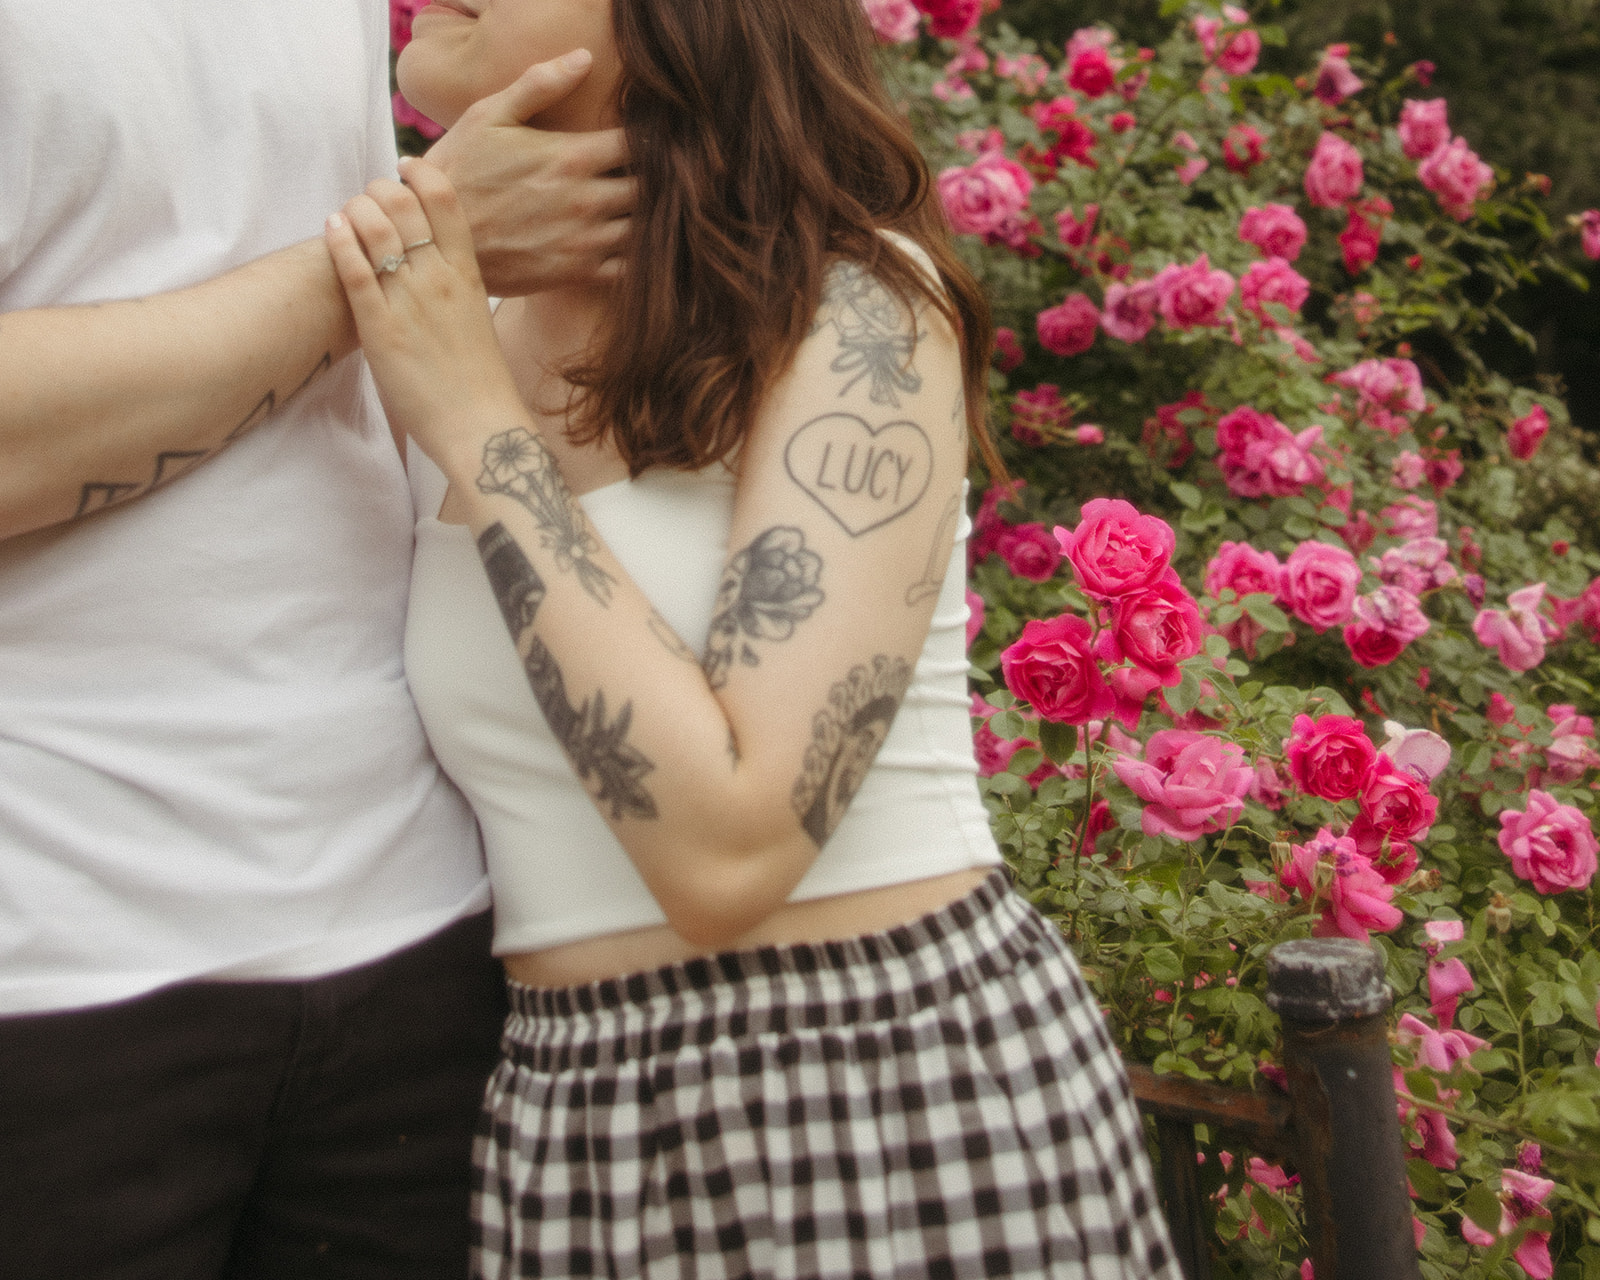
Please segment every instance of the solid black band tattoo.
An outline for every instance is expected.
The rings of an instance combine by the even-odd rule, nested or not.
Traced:
[[[822,558],[805,547],[804,535],[799,528],[776,526],[761,534],[727,563],[719,586],[703,665],[712,688],[724,686],[736,657],[742,664],[756,666],[759,659],[749,642],[753,640],[783,641],[825,600],[817,584],[822,570]]]
[[[870,666],[859,665],[830,689],[827,707],[814,716],[812,741],[806,752],[801,775],[793,787],[792,802],[803,828],[820,848],[838,825],[881,748],[912,679],[912,671],[906,660],[881,654],[874,657]]]
[[[811,420],[796,431],[785,448],[785,464],[791,478],[853,538],[889,523],[915,507],[927,489],[932,473],[933,453],[929,438],[919,425],[903,420],[875,428],[851,413],[831,413]]]
[[[948,568],[949,554],[961,513],[961,497],[953,494],[942,513],[922,578],[906,590],[905,603],[912,608],[931,596],[936,596],[942,591]]]
[[[532,514],[540,534],[541,545],[554,553],[559,568],[576,574],[585,591],[601,605],[609,606],[615,578],[592,559],[600,545],[589,531],[583,512],[569,491],[547,447],[526,429],[516,428],[497,435],[486,444],[483,457],[484,468],[476,483],[481,493],[509,496]]]
[[[576,707],[572,706],[558,662],[536,635],[523,663],[532,692],[557,740],[562,745],[581,781],[594,787],[593,797],[598,807],[609,812],[613,822],[627,817],[646,820],[658,818],[656,802],[642,784],[642,778],[654,769],[654,763],[624,739],[631,725],[632,703],[625,701],[615,720],[609,723],[603,691],[599,691]]]
[[[139,482],[87,482],[83,484],[74,518],[82,517],[151,490],[192,470],[217,450],[212,448],[186,450],[169,450],[158,453],[150,480]],[[244,419],[223,438],[222,445],[232,443],[270,416],[276,409],[287,405],[321,373],[331,367],[331,353],[326,353],[298,387],[280,402],[274,390],[269,390]]]
[[[868,396],[873,403],[899,408],[899,392],[915,394],[923,383],[911,362],[918,337],[913,316],[908,317],[904,305],[878,280],[854,263],[839,263],[831,273],[825,292],[825,319],[812,329],[815,333],[823,323],[832,324],[839,334],[840,351],[830,366],[833,372],[849,375],[840,395],[848,394],[863,378],[868,380]]]
[[[519,642],[523,634],[532,623],[546,594],[545,584],[508,530],[498,522],[484,530],[476,542],[492,589],[513,640]]]

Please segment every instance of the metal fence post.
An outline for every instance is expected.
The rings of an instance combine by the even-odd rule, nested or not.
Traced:
[[[1418,1280],[1418,1269],[1387,1035],[1387,1012],[1391,1003],[1380,952],[1351,938],[1293,940],[1274,947],[1267,958],[1268,1004],[1280,1017],[1304,1208],[1317,1280]]]

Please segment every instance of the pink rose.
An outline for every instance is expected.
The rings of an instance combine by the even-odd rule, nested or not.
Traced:
[[[1344,46],[1333,46],[1326,52],[1317,70],[1313,86],[1313,95],[1326,104],[1335,105],[1361,90],[1364,82],[1355,74],[1342,50]]]
[[[1196,178],[1209,167],[1209,162],[1198,155],[1199,145],[1188,131],[1179,131],[1173,135],[1172,145],[1177,149],[1191,153],[1194,158],[1184,162],[1178,166],[1176,171],[1179,182],[1186,186],[1192,184]]]
[[[1237,6],[1223,5],[1222,20],[1204,15],[1194,18],[1194,28],[1206,59],[1226,75],[1235,76],[1247,74],[1254,69],[1260,55],[1262,43],[1259,33],[1248,26],[1249,14]],[[1244,28],[1231,34],[1219,50],[1218,45],[1218,34],[1224,22],[1231,26]]]
[[[1402,105],[1398,126],[1398,132],[1404,154],[1410,159],[1421,160],[1449,141],[1451,136],[1447,116],[1447,101],[1442,98],[1428,100],[1406,100]]]
[[[1099,98],[1114,87],[1116,68],[1105,48],[1098,45],[1089,45],[1080,49],[1071,57],[1066,78],[1069,86],[1091,99]]]
[[[1116,703],[1091,652],[1092,632],[1087,621],[1069,614],[1047,620],[1034,619],[1027,622],[1019,639],[1001,653],[1003,680],[1014,695],[1029,703],[1038,715],[1052,721],[1079,724],[1110,715]]]
[[[1003,373],[1013,372],[1024,361],[1025,354],[1014,331],[1005,327],[995,329],[993,363]]]
[[[1551,705],[1546,711],[1552,722],[1552,741],[1545,751],[1546,759],[1543,775],[1556,783],[1578,782],[1589,769],[1600,765],[1600,755],[1593,743],[1595,728],[1591,717],[1577,714],[1575,707],[1565,704]]]
[[[1363,160],[1355,147],[1333,133],[1325,131],[1320,136],[1312,155],[1304,180],[1305,190],[1313,205],[1326,208],[1336,208],[1357,197],[1364,180]]]
[[[1353,621],[1344,629],[1344,637],[1355,660],[1364,667],[1370,668],[1389,664],[1414,640],[1427,632],[1431,625],[1414,595],[1399,586],[1382,586],[1375,591],[1356,600],[1353,607]]]
[[[1202,733],[1173,729],[1152,733],[1142,761],[1126,756],[1114,761],[1113,768],[1119,778],[1145,804],[1140,824],[1145,835],[1163,835],[1188,842],[1227,826],[1242,814],[1244,797],[1251,786],[1253,771],[1239,746]]]
[[[1305,899],[1316,902],[1320,917],[1312,932],[1316,936],[1343,936],[1366,941],[1370,930],[1386,932],[1401,924],[1404,915],[1390,904],[1393,891],[1348,837],[1336,837],[1325,827],[1308,843],[1291,846],[1291,856],[1280,877],[1285,888],[1299,891]]]
[[[1094,499],[1082,506],[1079,524],[1070,532],[1058,525],[1054,532],[1082,588],[1091,598],[1111,600],[1152,587],[1165,576],[1177,541],[1172,528],[1157,517],[1141,514],[1132,504],[1120,499]]]
[[[1277,304],[1292,313],[1298,313],[1310,291],[1310,283],[1283,259],[1274,257],[1252,263],[1240,281],[1239,286],[1242,306],[1264,322],[1275,323],[1266,310],[1267,304]]]
[[[1020,390],[1012,399],[1010,432],[1019,442],[1032,447],[1038,447],[1054,436],[1070,422],[1071,412],[1056,384],[1042,383],[1031,390]]]
[[[1549,415],[1542,405],[1535,405],[1530,412],[1512,423],[1507,435],[1507,448],[1512,457],[1524,461],[1530,460],[1536,453],[1549,428]]]
[[[1429,500],[1416,495],[1409,495],[1386,507],[1380,512],[1386,532],[1395,537],[1409,540],[1435,537],[1438,529],[1437,504]]]
[[[1397,488],[1408,491],[1416,488],[1423,480],[1425,473],[1424,459],[1414,451],[1406,450],[1397,455],[1392,464],[1391,483]]]
[[[1468,1243],[1485,1248],[1493,1246],[1497,1239],[1510,1234],[1526,1219],[1550,1220],[1551,1214],[1542,1206],[1555,1187],[1554,1182],[1514,1168],[1502,1169],[1500,1201],[1503,1209],[1496,1233],[1489,1233],[1464,1215],[1461,1224],[1461,1235]],[[1554,1273],[1553,1261],[1549,1252],[1550,1230],[1529,1229],[1511,1256],[1532,1280],[1550,1280]]]
[[[1247,406],[1240,406],[1219,420],[1217,428],[1218,463],[1230,491],[1241,497],[1286,497],[1298,495],[1308,484],[1322,483],[1325,471],[1312,450],[1322,442],[1321,426],[1309,427],[1297,435],[1276,419]]]
[[[1153,279],[1130,283],[1114,282],[1106,286],[1104,308],[1100,315],[1100,325],[1108,335],[1121,341],[1135,343],[1143,340],[1154,325],[1161,290]]]
[[[986,607],[983,597],[969,587],[966,591],[966,603],[968,607],[968,617],[966,625],[966,644],[969,649],[981,631],[985,622]]]
[[[1225,164],[1230,171],[1246,175],[1267,157],[1266,138],[1254,126],[1247,124],[1237,124],[1230,129],[1223,139],[1222,150]]]
[[[911,0],[861,0],[869,21],[878,39],[885,43],[905,43],[915,39],[920,25],[921,15]]]
[[[1542,582],[1522,588],[1508,596],[1508,611],[1481,609],[1473,623],[1473,633],[1485,647],[1495,648],[1502,663],[1508,670],[1519,672],[1529,670],[1543,662],[1547,643],[1559,637],[1559,629],[1540,612],[1547,585]]]
[[[1418,167],[1418,176],[1422,184],[1436,195],[1444,212],[1458,221],[1464,221],[1471,216],[1474,203],[1493,185],[1494,171],[1475,154],[1463,138],[1458,137],[1434,150]]]
[[[1035,582],[1048,581],[1055,573],[1060,563],[1061,553],[1053,537],[1041,522],[1009,526],[997,538],[995,548],[1013,574]]]
[[[981,16],[983,0],[914,0],[916,7],[928,15],[931,33],[939,38],[959,40],[973,30]]]
[[[1430,1007],[1441,1026],[1447,1026],[1453,1021],[1460,997],[1475,989],[1475,982],[1465,964],[1458,957],[1443,961],[1435,961],[1429,964],[1427,972]]]
[[[1309,539],[1296,547],[1285,564],[1280,585],[1280,598],[1295,616],[1319,633],[1350,620],[1361,575],[1359,566],[1350,550]]]
[[[1119,597],[1115,604],[1111,634],[1121,657],[1157,677],[1162,686],[1170,688],[1180,683],[1182,677],[1177,664],[1201,651],[1204,634],[1203,621],[1195,601],[1173,575],[1147,589]]]
[[[1047,350],[1062,356],[1073,356],[1088,350],[1093,344],[1100,322],[1100,314],[1088,297],[1079,291],[1066,296],[1062,303],[1039,314],[1037,320],[1037,331],[1040,342]]]
[[[1410,773],[1428,786],[1448,766],[1452,753],[1448,742],[1439,735],[1429,730],[1408,728],[1394,721],[1386,721],[1384,727],[1388,738],[1379,750],[1398,768]]]
[[[1073,248],[1082,248],[1089,243],[1100,207],[1097,203],[1089,202],[1084,209],[1084,215],[1081,220],[1076,217],[1071,206],[1065,207],[1056,214],[1057,229],[1063,244]]]
[[[1589,209],[1580,214],[1581,242],[1582,251],[1588,258],[1600,260],[1600,209]]]
[[[1351,202],[1346,227],[1338,237],[1346,272],[1355,276],[1376,262],[1382,242],[1383,221],[1381,217],[1370,217],[1361,204],[1373,202]],[[1386,200],[1383,206],[1393,211]]]
[[[1182,331],[1196,327],[1217,327],[1223,324],[1226,304],[1233,291],[1235,279],[1226,271],[1211,268],[1207,255],[1202,254],[1196,261],[1186,266],[1168,265],[1153,279],[1159,291],[1158,311],[1169,326]]]
[[[1372,781],[1377,764],[1377,752],[1360,721],[1350,717],[1328,714],[1316,720],[1302,713],[1296,717],[1286,744],[1286,759],[1295,784],[1305,793],[1336,802],[1360,796]]]
[[[414,128],[418,134],[427,139],[436,139],[443,135],[444,129],[411,105],[398,91],[392,97],[392,111],[396,122],[399,126]]]
[[[1397,436],[1410,424],[1403,415],[1420,412],[1428,407],[1422,388],[1421,374],[1414,362],[1399,358],[1368,359],[1331,376],[1330,382],[1355,390],[1358,395],[1358,409],[1363,420],[1373,427]]]
[[[1084,423],[1077,426],[1073,429],[1073,440],[1079,445],[1088,447],[1097,446],[1104,443],[1105,438],[1104,429],[1095,424]]]
[[[1396,1042],[1412,1047],[1418,1065],[1443,1073],[1451,1072],[1457,1064],[1470,1058],[1473,1053],[1489,1046],[1490,1042],[1456,1029],[1441,1032],[1429,1027],[1413,1015],[1404,1013],[1399,1020],[1396,1029]]]
[[[1560,802],[1546,791],[1530,790],[1525,811],[1503,810],[1500,815],[1501,830],[1498,839],[1501,850],[1510,859],[1513,872],[1541,893],[1551,894],[1566,890],[1587,888],[1596,871],[1598,845],[1588,818],[1582,811]]]
[[[1283,204],[1268,204],[1264,206],[1247,208],[1241,218],[1238,232],[1240,240],[1253,245],[1270,257],[1277,257],[1291,262],[1297,259],[1307,240],[1307,227],[1290,206]]]
[[[959,234],[987,234],[996,232],[1009,220],[1018,216],[1026,209],[1034,184],[1031,175],[1020,165],[997,152],[989,152],[969,166],[953,166],[941,172],[937,180],[938,192],[952,230]]]
[[[405,48],[411,41],[413,20],[418,12],[427,4],[429,0],[390,0],[391,36],[391,46],[393,51],[397,53]]]
[[[1204,585],[1205,593],[1219,599],[1223,590],[1231,590],[1238,601],[1251,594],[1277,595],[1281,568],[1275,554],[1259,551],[1246,543],[1224,542],[1206,566]],[[1231,646],[1254,656],[1256,642],[1266,630],[1247,613],[1241,612],[1239,619],[1218,629]]]
[[[1370,781],[1360,797],[1361,811],[1347,832],[1359,850],[1373,862],[1375,869],[1391,883],[1400,883],[1415,865],[1415,856],[1410,857],[1411,868],[1392,861],[1392,849],[1426,838],[1437,812],[1438,801],[1421,781],[1407,771],[1396,767],[1386,755],[1379,753]]]

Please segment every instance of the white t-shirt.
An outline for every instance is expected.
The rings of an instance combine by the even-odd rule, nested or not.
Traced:
[[[84,1006],[196,977],[305,978],[380,957],[488,903],[473,818],[428,754],[400,659],[414,517],[405,478],[361,363],[340,363],[280,414],[198,469],[143,498],[68,525],[0,543],[0,1015]],[[0,0],[0,311],[146,295],[200,281],[319,232],[326,215],[395,164],[387,92],[387,12],[382,0],[138,0]]]

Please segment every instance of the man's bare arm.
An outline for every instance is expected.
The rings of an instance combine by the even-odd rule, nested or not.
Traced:
[[[0,315],[0,535],[9,538],[129,500],[197,465],[263,420],[355,345],[355,332],[335,274],[321,241],[309,241],[267,256],[198,286],[142,299],[87,306],[37,309]]]
[[[143,299],[0,313],[0,540],[59,523],[135,498],[188,471],[252,429],[355,347],[355,333],[341,287],[320,238],[273,253],[200,285]],[[625,234],[633,183],[607,173],[622,162],[620,135],[549,135],[516,123],[574,88],[587,68],[557,61],[536,67],[507,90],[472,109],[436,147],[464,181],[463,207],[486,248],[486,277],[503,293],[528,292],[560,282],[606,275]]]

